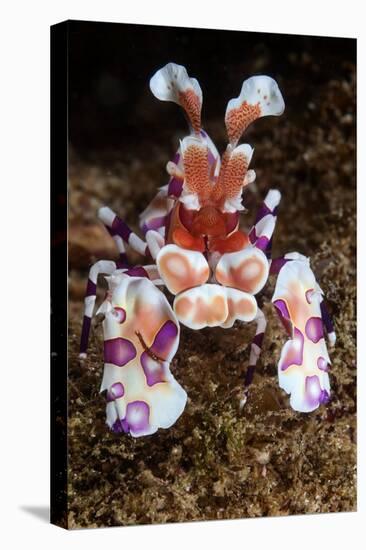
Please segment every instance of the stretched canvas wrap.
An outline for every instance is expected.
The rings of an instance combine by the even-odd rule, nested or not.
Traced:
[[[51,522],[69,529],[348,511],[356,509],[356,427],[355,256],[356,240],[355,125],[356,41],[351,39],[70,21],[51,28],[52,335],[51,377],[52,381]]]

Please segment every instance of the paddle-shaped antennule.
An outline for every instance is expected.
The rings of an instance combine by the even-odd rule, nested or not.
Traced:
[[[201,127],[202,90],[197,80],[188,76],[187,72],[185,67],[174,63],[169,63],[154,74],[150,81],[150,88],[155,97],[163,101],[171,101],[176,103],[184,109],[188,117],[191,126],[196,134],[199,134]]]
[[[230,144],[223,155],[221,167],[217,183],[215,185],[212,193],[212,197],[217,203],[221,203],[221,207],[224,212],[236,212],[244,209],[241,202],[242,188],[255,179],[255,174],[253,170],[248,171],[248,167],[253,154],[253,148],[247,144],[243,144],[233,149]]]
[[[272,77],[264,76],[254,76],[244,81],[242,87],[240,94],[237,98],[231,99],[228,103],[225,116],[225,122],[230,143],[234,146],[237,144],[245,130],[253,121],[261,117],[269,115],[278,116],[283,113],[285,106],[283,98],[276,81]]]
[[[198,210],[209,197],[212,189],[212,185],[209,178],[209,151],[206,143],[198,138],[189,136],[181,140],[181,148],[183,156],[184,176],[184,180],[183,191],[180,199],[189,209]]]

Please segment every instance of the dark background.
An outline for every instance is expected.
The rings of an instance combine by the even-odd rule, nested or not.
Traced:
[[[69,29],[70,136],[72,145],[83,154],[98,148],[121,147],[127,138],[131,146],[136,142],[149,138],[164,141],[166,134],[171,134],[182,128],[185,132],[185,122],[176,105],[169,103],[162,104],[153,97],[149,89],[149,80],[157,69],[172,61],[186,66],[189,75],[198,78],[203,92],[203,125],[208,120],[224,115],[228,100],[238,95],[244,79],[255,74],[265,73],[277,79],[286,101],[287,116],[295,122],[296,113],[305,112],[308,104],[312,99],[312,90],[323,87],[331,77],[339,79],[347,74],[346,62],[354,62],[356,54],[356,40],[349,39],[257,33],[251,32],[193,29],[106,23],[70,22]],[[312,65],[311,83],[308,78],[308,65]]]

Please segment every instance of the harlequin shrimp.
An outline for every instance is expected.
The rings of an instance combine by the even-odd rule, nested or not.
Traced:
[[[189,134],[181,140],[173,160],[167,163],[168,181],[139,217],[144,240],[136,234],[109,207],[102,207],[97,214],[116,243],[119,253],[119,261],[98,261],[90,268],[81,338],[80,356],[85,359],[95,302],[98,276],[103,274],[108,284],[107,294],[97,313],[103,313],[104,349],[104,372],[101,387],[106,396],[107,425],[115,432],[124,432],[136,437],[152,434],[160,428],[170,428],[184,411],[188,395],[170,372],[170,364],[178,349],[181,323],[193,330],[209,327],[230,328],[237,321],[256,324],[241,401],[244,405],[261,350],[266,324],[265,317],[255,297],[264,287],[270,274],[278,276],[272,301],[288,335],[278,362],[279,386],[290,395],[290,405],[297,412],[311,412],[330,399],[330,388],[328,372],[330,361],[325,340],[324,329],[332,346],[335,342],[335,332],[323,298],[323,294],[310,267],[309,259],[296,252],[272,260],[271,247],[281,195],[278,190],[270,189],[257,214],[254,226],[247,235],[239,225],[243,189],[255,179],[255,173],[249,166],[253,153],[252,146],[239,143],[245,129],[259,117],[281,115],[284,110],[284,101],[276,81],[267,76],[254,76],[244,81],[239,96],[228,102],[225,116],[228,144],[221,158],[214,144],[201,125],[202,91],[197,80],[188,76],[186,68],[170,62],[150,79],[150,88],[155,98],[176,103],[182,107],[189,122]],[[148,265],[129,266],[125,247],[130,247],[147,258]],[[160,289],[164,285],[172,296],[172,305]]]

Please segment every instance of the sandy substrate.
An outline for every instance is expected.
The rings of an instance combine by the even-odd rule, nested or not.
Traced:
[[[147,125],[146,141],[120,151],[104,151],[82,157],[72,150],[70,157],[70,247],[69,430],[69,527],[73,528],[347,511],[356,509],[356,331],[355,200],[355,83],[354,66],[345,64],[341,69],[342,78],[330,78],[326,85],[313,90],[305,111],[296,111],[296,97],[303,92],[295,86],[288,92],[287,102],[293,105],[282,119],[261,120],[248,131],[245,139],[255,147],[253,166],[257,173],[257,184],[245,193],[244,202],[249,212],[243,216],[243,227],[249,226],[262,199],[270,187],[280,189],[283,195],[274,242],[274,256],[296,250],[311,257],[311,263],[334,317],[338,340],[331,354],[332,399],[328,405],[308,415],[294,412],[288,407],[288,399],[277,383],[277,362],[286,337],[270,302],[274,283],[272,279],[259,297],[269,321],[263,349],[248,402],[240,414],[238,401],[249,356],[249,345],[256,327],[236,324],[232,329],[206,329],[196,333],[182,327],[180,348],[172,364],[172,371],[189,396],[186,409],[174,427],[150,437],[135,440],[130,437],[114,435],[106,428],[104,397],[98,394],[103,366],[101,326],[93,327],[88,358],[82,365],[77,358],[82,315],[82,300],[86,282],[88,265],[97,259],[114,257],[114,243],[96,220],[97,206],[108,204],[137,230],[137,216],[165,181],[164,166],[182,134],[172,136],[161,133],[158,143],[154,139],[154,128]],[[225,138],[222,118],[208,121],[205,127],[222,149]],[[142,260],[130,255],[133,264]]]

